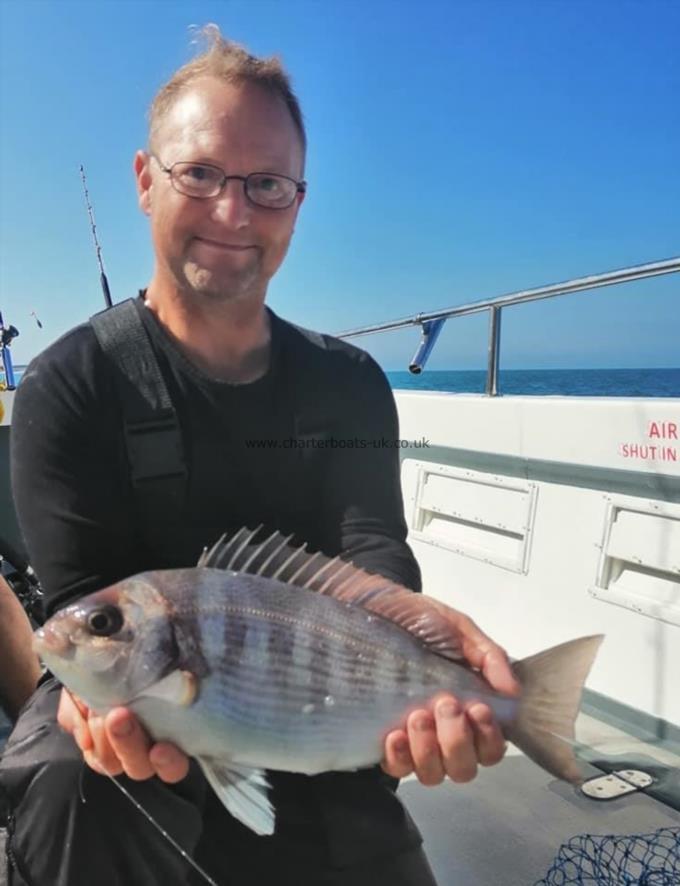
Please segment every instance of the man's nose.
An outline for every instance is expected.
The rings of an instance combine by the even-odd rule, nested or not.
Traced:
[[[246,226],[249,222],[252,211],[252,207],[245,194],[244,181],[236,178],[230,179],[225,184],[220,194],[213,199],[213,207],[212,214],[215,219],[224,224],[237,228]]]

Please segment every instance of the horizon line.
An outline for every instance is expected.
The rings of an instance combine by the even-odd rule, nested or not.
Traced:
[[[524,372],[531,371],[535,372],[542,371],[548,372],[561,371],[568,372],[583,371],[680,371],[680,366],[634,367],[593,367],[582,366],[578,367],[521,367],[505,368],[499,367],[499,373],[506,372]],[[423,375],[427,372],[431,374],[439,372],[481,372],[486,374],[489,370],[485,367],[480,368],[460,368],[438,369],[424,369],[416,375]],[[387,369],[386,367],[385,372],[402,372],[411,375],[417,374],[411,373],[409,369]]]

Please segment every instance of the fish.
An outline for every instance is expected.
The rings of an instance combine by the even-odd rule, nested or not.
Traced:
[[[574,726],[585,681],[603,638],[601,634],[572,640],[512,664],[522,690],[518,698],[500,694],[464,659],[461,634],[452,621],[453,611],[442,602],[355,566],[350,560],[309,552],[278,532],[257,543],[258,528],[220,539],[192,568],[149,571],[127,578],[57,611],[34,635],[34,646],[47,668],[71,691],[99,714],[121,704],[132,710],[155,741],[170,741],[197,760],[207,780],[229,812],[257,834],[273,834],[277,817],[269,797],[268,769],[312,775],[330,771],[352,771],[380,763],[386,734],[403,725],[410,711],[426,706],[439,693],[450,692],[466,705],[479,701],[490,705],[506,738],[552,775],[573,783],[583,779],[574,752]]]

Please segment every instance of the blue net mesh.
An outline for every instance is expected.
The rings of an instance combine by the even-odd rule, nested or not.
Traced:
[[[585,835],[574,837],[560,847],[559,853],[544,879],[539,881],[534,886],[564,886],[568,884],[582,884],[602,886],[680,886],[680,828],[663,828],[649,834],[622,836],[605,835],[601,836]]]

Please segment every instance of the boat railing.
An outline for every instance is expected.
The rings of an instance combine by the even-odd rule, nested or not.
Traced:
[[[443,326],[448,319],[489,311],[488,358],[485,392],[489,396],[495,396],[500,392],[498,379],[501,337],[501,311],[506,307],[579,292],[680,272],[680,256],[669,259],[578,278],[563,282],[515,292],[466,304],[345,331],[338,334],[338,338],[350,338],[415,326],[420,326],[422,335],[417,351],[409,364],[409,371],[417,375],[422,371],[432,351]]]

